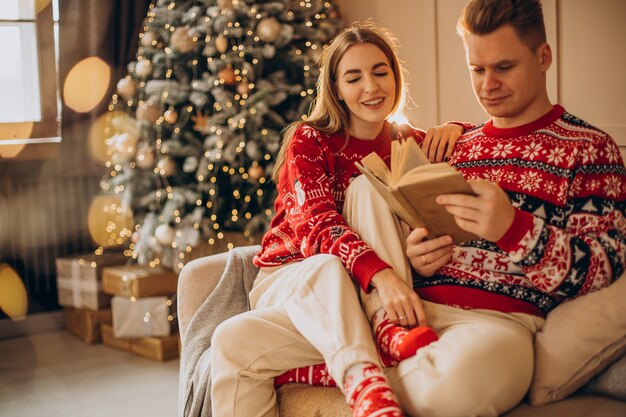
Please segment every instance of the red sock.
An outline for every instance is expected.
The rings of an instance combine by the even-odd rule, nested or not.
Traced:
[[[327,367],[325,363],[318,364],[307,366],[290,370],[276,377],[274,383],[275,387],[277,387],[287,383],[305,383],[313,386],[332,387],[336,387],[337,385],[334,380],[330,375]]]
[[[403,415],[397,400],[390,386],[381,370],[377,365],[369,363],[355,365],[351,367],[346,374],[344,382],[344,391],[346,395],[346,399],[353,412],[353,417],[402,417]]]
[[[437,340],[438,337],[432,328],[425,326],[420,326],[409,329],[396,325],[390,321],[385,311],[381,308],[375,315],[373,319],[373,323],[375,327],[375,338],[380,352],[381,360],[385,366],[396,361],[401,361],[414,355],[421,348]]]

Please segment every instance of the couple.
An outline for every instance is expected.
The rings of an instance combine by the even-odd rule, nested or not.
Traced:
[[[218,327],[212,339],[212,416],[276,416],[274,379],[286,381],[294,368],[325,362],[331,377],[341,387],[355,416],[434,416],[497,415],[515,406],[526,394],[533,372],[533,337],[543,324],[545,315],[563,300],[602,288],[621,275],[626,262],[625,169],[617,146],[612,138],[549,102],[544,77],[552,61],[539,0],[471,0],[460,17],[458,31],[463,39],[475,95],[491,119],[480,127],[452,123],[429,131],[391,126],[385,119],[401,105],[403,93],[402,70],[390,41],[380,30],[352,26],[338,35],[324,53],[315,106],[307,121],[289,126],[275,168],[277,188],[276,214],[254,263],[261,268],[250,294],[251,311],[230,318]],[[359,177],[354,163],[373,151],[389,162],[391,140],[416,140],[433,160],[446,159],[468,179],[476,196],[440,195],[437,202],[454,215],[459,226],[481,238],[456,247],[448,235],[427,239],[427,229],[405,230],[365,179]],[[353,286],[360,286],[361,304]]]

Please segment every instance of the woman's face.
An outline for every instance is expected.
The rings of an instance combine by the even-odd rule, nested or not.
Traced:
[[[350,111],[350,133],[358,138],[369,139],[373,131],[374,137],[379,132],[385,119],[390,113],[396,100],[396,82],[391,64],[383,51],[373,44],[368,43],[354,45],[347,49],[337,67],[337,86],[339,99],[344,101]]]

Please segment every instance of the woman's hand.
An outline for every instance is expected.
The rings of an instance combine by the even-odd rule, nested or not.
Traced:
[[[384,309],[391,321],[406,327],[413,327],[417,325],[427,325],[426,315],[420,298],[411,287],[394,272],[391,268],[387,268],[373,275],[371,282],[378,292]]]
[[[422,149],[431,162],[436,162],[447,161],[451,155],[455,144],[459,137],[464,133],[464,129],[462,126],[455,124],[444,124],[439,126],[433,127],[428,130],[422,145]]]
[[[427,229],[423,228],[416,228],[408,236],[406,241],[407,245],[406,254],[411,264],[417,273],[425,278],[433,275],[438,270],[448,262],[452,255],[452,251],[454,246],[452,238],[448,235],[426,240],[428,233]]]

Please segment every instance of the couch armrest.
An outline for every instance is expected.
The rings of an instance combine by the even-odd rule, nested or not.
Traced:
[[[179,274],[177,294],[177,312],[181,341],[184,345],[184,339],[186,327],[195,313],[218,283],[225,268],[226,262],[229,254],[226,252],[196,259],[186,264]]]

